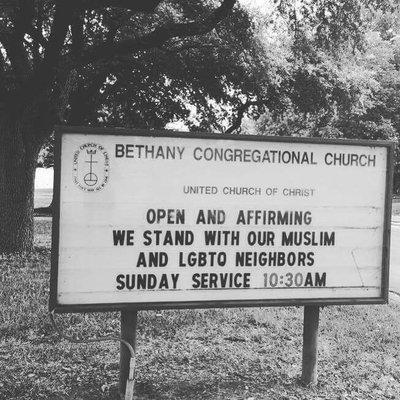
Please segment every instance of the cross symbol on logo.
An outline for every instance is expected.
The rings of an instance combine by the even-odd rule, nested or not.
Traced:
[[[84,162],[89,163],[90,167],[90,169],[89,173],[85,174],[84,178],[83,179],[86,185],[90,186],[94,186],[98,182],[98,178],[96,174],[93,171],[93,164],[97,163],[98,162],[93,160],[93,156],[98,151],[94,150],[87,150],[87,154],[90,155],[90,160]]]

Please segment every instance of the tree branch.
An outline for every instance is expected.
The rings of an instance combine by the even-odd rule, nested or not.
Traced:
[[[38,67],[24,82],[19,89],[13,93],[8,103],[8,108],[18,115],[19,114],[26,111],[25,107],[30,104],[33,98],[42,96],[41,100],[37,103],[43,104],[49,101],[47,96],[50,86],[56,77],[58,64],[68,29],[71,19],[73,10],[77,0],[68,0],[70,1],[57,0],[54,18],[50,35],[44,52],[44,56]]]
[[[84,18],[82,10],[75,10],[72,17],[71,28],[71,52],[74,59],[78,60],[84,47]]]
[[[103,59],[108,59],[118,55],[123,55],[160,46],[172,38],[177,37],[181,38],[205,34],[214,29],[218,23],[225,19],[234,6],[236,0],[223,0],[222,4],[212,13],[208,17],[196,22],[168,24],[157,28],[148,34],[141,37],[124,40],[111,44],[104,43],[100,45],[88,48],[82,58],[82,66]]]
[[[0,39],[7,53],[7,56],[16,75],[21,82],[30,72],[30,65],[27,51],[24,46],[24,37],[27,27],[31,25],[34,17],[34,7],[33,0],[28,0],[14,4],[14,9],[10,15],[13,22],[13,28],[9,30],[3,28],[0,34]]]
[[[252,106],[260,106],[264,104],[265,104],[265,100],[261,100],[257,101],[247,101],[239,107],[237,112],[237,116],[232,125],[223,133],[227,134],[231,134],[232,133],[241,127],[241,124],[245,113],[251,105]]]
[[[20,6],[16,15],[15,22],[15,31],[17,36],[22,39],[25,33],[32,25],[35,13],[35,9],[33,0],[20,1]]]
[[[162,0],[85,0],[87,1],[82,1],[81,8],[86,9],[97,9],[103,7],[110,7],[121,8],[132,11],[137,12],[144,12],[149,13],[154,11],[161,1]]]
[[[55,14],[50,36],[45,51],[43,62],[41,68],[45,74],[52,73],[55,68],[63,46],[72,17],[74,1],[58,1],[56,4]]]
[[[88,107],[93,103],[92,99],[100,90],[109,74],[109,68],[97,68],[97,73],[92,78],[89,85],[85,86],[84,84],[78,86],[75,91],[71,92],[70,101],[71,110],[70,115],[70,120],[72,124],[79,125],[84,124],[85,113],[88,111]],[[112,43],[119,27],[118,23],[110,26],[106,36],[106,42]]]

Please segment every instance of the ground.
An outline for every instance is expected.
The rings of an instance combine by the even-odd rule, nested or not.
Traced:
[[[319,383],[314,389],[300,386],[302,337],[302,307],[193,310],[168,311],[139,312],[136,381],[136,399],[268,399],[279,400],[356,399],[400,399],[400,304],[395,296],[387,305],[326,307],[321,310],[319,342]],[[47,306],[50,257],[50,240],[51,218],[41,217],[35,219],[35,252],[25,256],[1,256],[0,261],[0,379],[0,399],[44,399],[109,400],[117,398],[119,344],[112,342],[84,344],[74,344],[59,338],[50,323]],[[80,338],[86,338],[119,333],[119,315],[115,313],[57,315],[57,321],[64,333]]]

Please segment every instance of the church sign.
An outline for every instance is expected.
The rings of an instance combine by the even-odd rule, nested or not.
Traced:
[[[333,140],[252,136],[223,136],[168,132],[62,127],[57,132],[55,203],[51,281],[51,308],[60,311],[198,307],[327,304],[384,303],[388,296],[388,276],[393,145],[388,142]]]

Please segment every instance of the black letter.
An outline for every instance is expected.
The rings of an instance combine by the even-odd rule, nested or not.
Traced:
[[[128,230],[127,233],[127,245],[130,246],[134,245],[134,230]]]
[[[122,144],[116,144],[115,149],[115,157],[118,158],[123,157],[124,155],[124,145]]]
[[[124,281],[123,280],[124,276],[123,274],[119,274],[116,278],[117,283],[119,283],[119,285],[117,285],[117,289],[120,290],[124,289],[125,287]]]
[[[197,273],[192,276],[192,279],[195,283],[191,286],[194,288],[199,288],[200,284],[199,278],[200,276],[201,275]]]
[[[317,271],[315,274],[315,286],[324,287],[326,286],[326,272],[322,273],[322,277]]]
[[[125,231],[117,230],[119,231],[113,230],[113,232],[114,246],[121,245],[123,245],[125,240]]]

